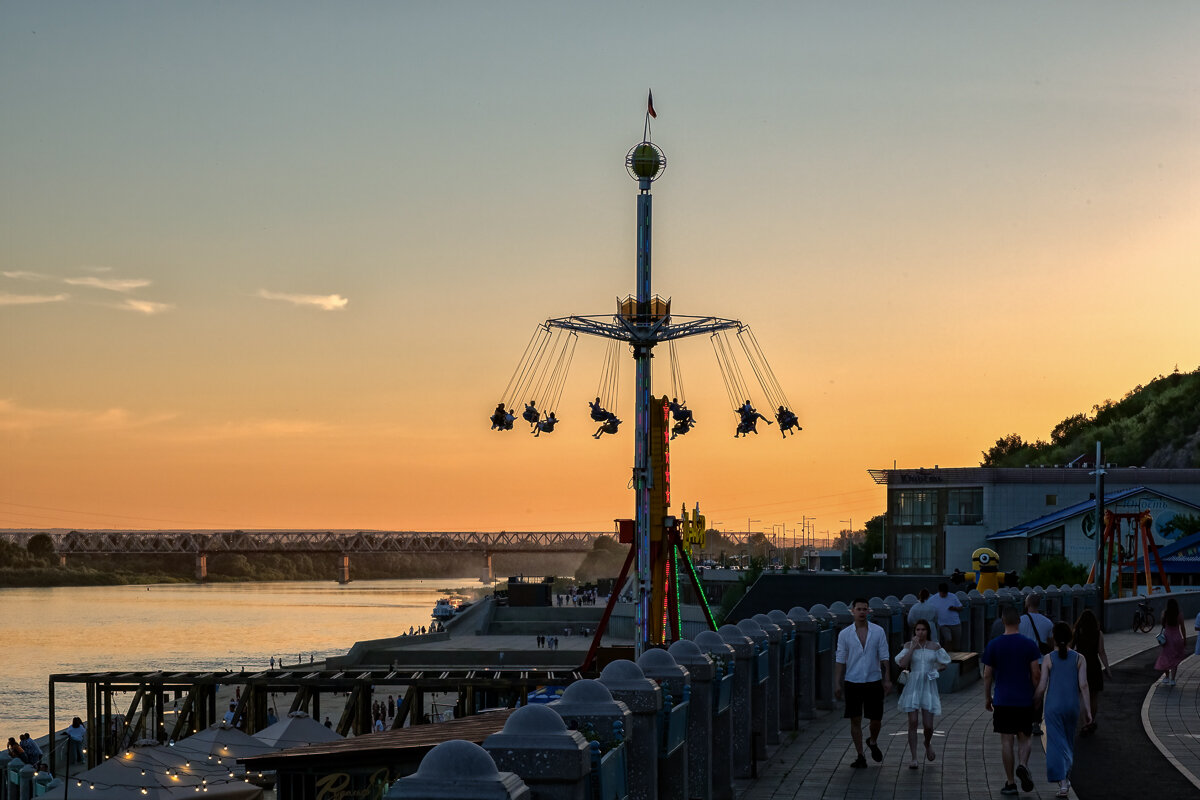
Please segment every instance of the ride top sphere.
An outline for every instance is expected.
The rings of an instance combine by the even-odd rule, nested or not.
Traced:
[[[626,157],[626,164],[629,174],[636,180],[654,181],[665,171],[666,159],[661,149],[656,145],[648,141],[644,141],[631,148]]]

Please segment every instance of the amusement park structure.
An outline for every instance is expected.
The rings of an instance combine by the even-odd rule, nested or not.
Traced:
[[[695,574],[680,536],[679,522],[669,514],[669,440],[686,433],[695,423],[682,394],[673,342],[681,338],[710,335],[729,398],[739,418],[736,436],[755,432],[758,419],[774,424],[750,404],[751,394],[734,357],[735,347],[727,333],[733,331],[784,435],[800,430],[799,422],[748,327],[738,320],[709,316],[672,315],[671,300],[652,293],[652,185],[664,172],[667,160],[650,135],[650,118],[655,117],[652,96],[648,100],[643,139],[628,151],[624,164],[638,186],[636,209],[636,294],[617,300],[616,314],[560,317],[540,323],[491,420],[493,429],[511,430],[519,401],[541,394],[527,403],[521,417],[531,425],[533,434],[552,433],[558,420],[554,410],[560,397],[578,333],[611,340],[592,416],[602,427],[593,435],[615,434],[621,421],[602,407],[615,402],[618,349],[622,343],[630,348],[635,362],[633,487],[635,494],[635,520],[624,521],[622,540],[632,539],[630,557],[636,564],[634,653],[679,639],[678,615],[680,559],[694,582]],[[665,342],[671,347],[672,384],[678,395],[671,400],[653,397],[652,351]],[[541,409],[536,408],[536,399],[544,401]]]

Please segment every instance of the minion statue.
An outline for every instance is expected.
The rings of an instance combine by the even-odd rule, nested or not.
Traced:
[[[1003,578],[999,566],[999,557],[996,551],[985,547],[974,550],[972,557],[972,563],[973,571],[966,573],[966,579],[975,583],[976,590],[982,593],[989,589],[996,591],[1002,586]]]

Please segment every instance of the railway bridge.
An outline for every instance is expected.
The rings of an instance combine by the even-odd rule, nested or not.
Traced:
[[[194,554],[196,561],[196,579],[203,582],[208,576],[208,556],[217,554],[294,553],[331,554],[338,557],[338,581],[344,583],[350,581],[350,560],[352,555],[458,553],[478,555],[483,560],[482,579],[494,580],[492,558],[495,553],[535,552],[588,552],[601,532],[523,532],[509,531],[491,532],[469,531],[443,532],[399,531],[221,530],[73,530],[47,532],[62,565],[70,555],[154,554]],[[37,532],[3,532],[0,537],[22,545]]]

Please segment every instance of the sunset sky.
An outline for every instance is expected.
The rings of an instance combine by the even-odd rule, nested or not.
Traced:
[[[612,313],[615,298],[635,291],[635,188],[622,159],[642,135],[646,90],[655,90],[653,137],[669,161],[654,189],[654,287],[679,313],[736,318],[751,325],[805,430],[783,442],[774,426],[742,441],[706,336],[678,344],[687,400],[700,424],[672,447],[674,504],[699,502],[717,528],[761,530],[815,516],[817,532],[860,525],[885,505],[868,467],[972,466],[1001,434],[1046,438],[1056,422],[1161,374],[1200,366],[1200,4],[1192,2],[818,3],[6,2],[0,5],[0,527],[606,530],[632,512],[632,357],[622,360],[619,436],[593,440],[587,406],[600,380],[604,342],[581,338],[552,436],[490,432],[488,420],[537,322],[556,316]],[[658,393],[672,392],[664,347],[655,362]]]

